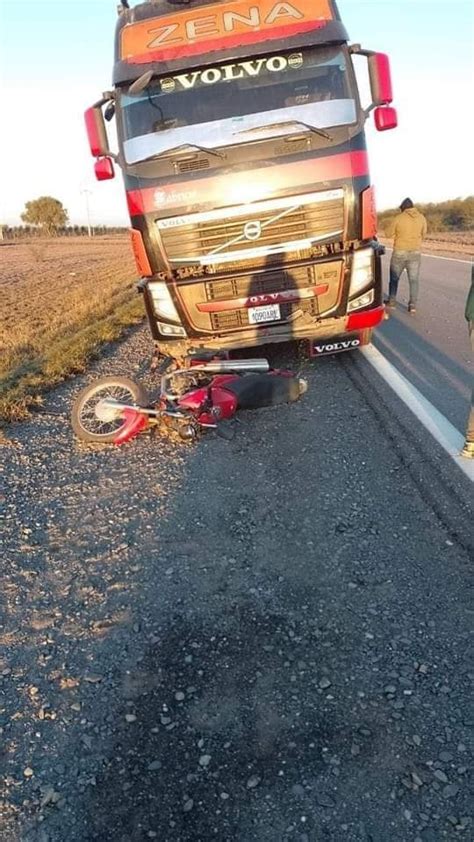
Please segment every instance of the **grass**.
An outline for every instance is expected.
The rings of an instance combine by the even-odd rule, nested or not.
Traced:
[[[79,238],[66,241],[48,240],[41,244],[41,248],[25,243],[1,246],[2,267],[0,283],[5,315],[0,328],[0,418],[7,421],[25,418],[31,405],[40,403],[42,392],[73,374],[85,370],[90,359],[97,356],[103,344],[117,339],[127,327],[143,319],[143,302],[134,289],[136,273],[126,238],[97,238],[93,240]]]

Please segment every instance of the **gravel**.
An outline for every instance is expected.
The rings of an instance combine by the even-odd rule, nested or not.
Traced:
[[[146,434],[123,448],[92,448],[77,444],[62,417],[42,414],[11,430],[12,447],[2,448],[4,495],[0,681],[4,776],[2,842],[113,842],[151,838],[187,842],[213,839],[267,842],[277,840],[443,840],[470,838],[474,832],[469,778],[472,668],[466,651],[472,619],[469,591],[469,521],[462,482],[420,433],[413,419],[394,406],[362,359],[355,355],[305,364],[310,390],[298,405],[240,415],[232,442],[209,435],[190,448]],[[45,409],[66,412],[77,388],[100,372],[143,376],[149,345],[145,329],[139,329],[105,355],[85,377],[69,382],[47,397]],[[275,364],[299,364],[294,351],[271,351]]]

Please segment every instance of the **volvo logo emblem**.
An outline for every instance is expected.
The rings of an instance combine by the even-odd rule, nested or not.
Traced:
[[[262,231],[262,226],[260,221],[251,221],[246,223],[244,227],[244,235],[247,240],[256,240],[260,238]]]

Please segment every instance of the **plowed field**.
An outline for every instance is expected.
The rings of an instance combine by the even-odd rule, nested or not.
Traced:
[[[77,237],[2,244],[0,248],[0,286],[3,313],[0,329],[0,414],[4,417],[19,417],[41,388],[62,379],[72,372],[83,369],[87,359],[103,342],[116,338],[125,325],[135,322],[142,312],[142,302],[135,292],[136,272],[127,237],[99,237],[90,239]]]

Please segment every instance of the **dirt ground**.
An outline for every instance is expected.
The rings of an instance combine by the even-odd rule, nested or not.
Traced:
[[[38,335],[51,330],[53,324],[60,320],[64,325],[75,321],[85,302],[122,289],[136,273],[128,240],[124,237],[72,238],[67,237],[1,243],[0,248],[2,268],[0,274],[0,284],[3,306],[3,316],[0,329],[0,348],[9,347],[19,342],[34,343]]]
[[[82,363],[96,344],[116,337],[118,320],[126,324],[130,309],[137,310],[139,303],[134,288],[136,271],[127,237],[103,237],[91,238],[49,238],[0,244],[0,288],[3,314],[0,326],[0,378],[3,382],[0,391],[0,413],[7,417],[13,406],[20,406],[24,396],[42,386],[56,382],[73,371],[81,370]]]

